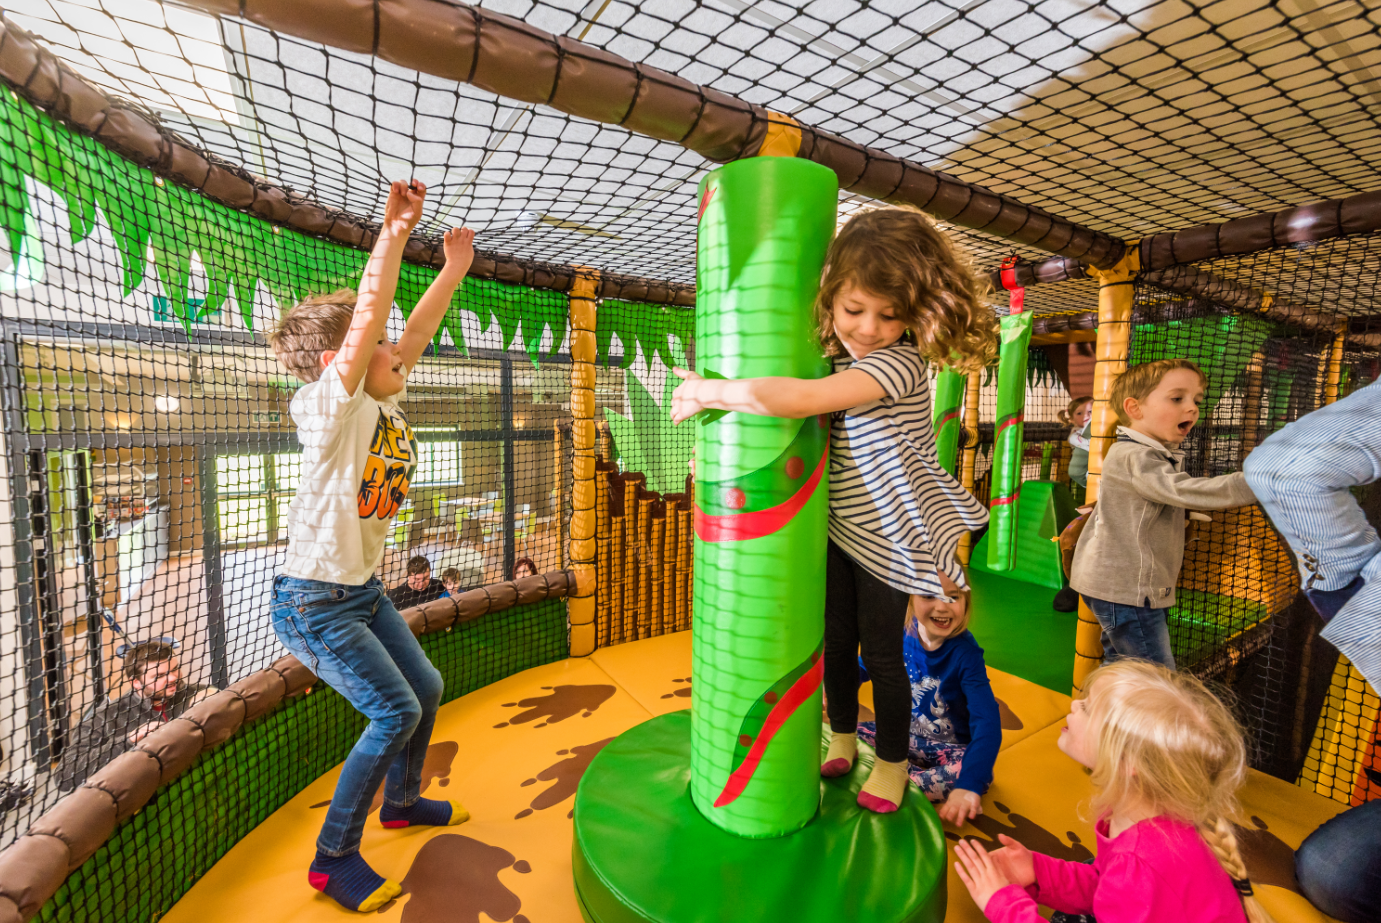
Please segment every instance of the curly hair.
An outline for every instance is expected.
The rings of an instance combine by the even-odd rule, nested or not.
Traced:
[[[899,206],[874,209],[852,217],[830,245],[815,309],[817,332],[827,356],[841,356],[845,351],[833,328],[834,301],[846,286],[858,287],[891,303],[898,316],[910,330],[923,357],[962,372],[976,371],[991,363],[997,352],[997,325],[995,315],[985,302],[990,287],[974,271],[968,259],[916,208]]]
[[[308,297],[286,312],[268,334],[269,343],[281,363],[299,379],[308,383],[318,381],[322,372],[320,357],[323,352],[340,349],[349,331],[358,297],[353,289],[340,289],[330,293]]]

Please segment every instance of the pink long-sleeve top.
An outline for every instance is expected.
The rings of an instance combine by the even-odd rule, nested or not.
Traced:
[[[1193,826],[1164,816],[1137,823],[1114,838],[1109,838],[1107,821],[1097,823],[1097,855],[1092,865],[1065,861],[1033,852],[1036,883],[1025,889],[1014,883],[994,893],[984,913],[994,923],[1042,923],[1036,903],[1070,914],[1091,914],[1101,923],[1148,923],[1173,920],[1179,923],[1246,923],[1246,915],[1234,885]]]

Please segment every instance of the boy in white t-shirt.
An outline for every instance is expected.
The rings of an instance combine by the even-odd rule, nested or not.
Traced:
[[[351,911],[373,912],[401,893],[401,884],[378,875],[359,854],[361,837],[374,794],[384,782],[383,827],[459,824],[470,816],[459,803],[420,798],[421,774],[443,683],[375,574],[394,515],[405,497],[417,462],[417,443],[399,407],[407,376],[432,339],[473,259],[473,230],[455,228],[444,235],[446,263],[413,310],[396,345],[385,334],[406,243],[422,214],[426,188],[420,183],[392,183],[380,233],[365,268],[358,293],[347,290],[305,300],[285,314],[268,338],[279,360],[305,383],[289,407],[304,449],[300,487],[289,509],[287,562],[273,584],[272,618],[277,637],[295,655],[371,721],[344,763],[309,869],[309,883]]]

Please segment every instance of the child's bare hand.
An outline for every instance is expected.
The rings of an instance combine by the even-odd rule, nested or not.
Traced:
[[[945,801],[937,806],[937,812],[942,820],[956,827],[960,827],[970,819],[982,814],[981,798],[977,793],[967,790],[955,788],[951,791]]]
[[[425,184],[415,180],[410,182],[395,181],[391,184],[382,224],[385,231],[402,236],[408,236],[422,217],[426,189]]]
[[[701,411],[706,409],[700,398],[699,392],[702,386],[703,377],[692,371],[673,367],[672,372],[682,379],[683,383],[675,389],[672,399],[671,417],[674,425],[694,416]]]
[[[475,231],[467,227],[446,230],[443,240],[443,250],[446,262],[443,271],[456,278],[462,278],[468,273],[474,258],[474,245]]]
[[[992,860],[1002,871],[1010,881],[1024,887],[1028,887],[1036,882],[1034,864],[1031,851],[1022,844],[1004,834],[999,834],[999,840],[1004,846],[990,853]]]
[[[955,852],[960,861],[955,863],[956,872],[980,910],[985,910],[988,903],[996,892],[1012,883],[993,860],[992,856],[981,846],[970,840],[962,840],[955,844]]]

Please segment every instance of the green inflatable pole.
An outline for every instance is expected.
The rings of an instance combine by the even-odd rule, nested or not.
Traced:
[[[937,375],[933,413],[933,427],[935,431],[938,463],[950,476],[956,476],[959,436],[962,429],[961,412],[967,377],[948,368],[942,368]]]
[[[990,527],[988,535],[988,567],[996,572],[1010,570],[1014,563],[1017,533],[1017,500],[1021,479],[1027,362],[1033,315],[1026,312],[1003,317],[1000,324],[1000,351],[990,507]]]
[[[819,773],[824,581],[828,494],[829,418],[783,419],[738,413],[702,415],[696,439],[691,795],[698,810],[715,826],[744,837],[777,837],[801,828],[815,816],[822,791]],[[826,251],[837,221],[837,180],[833,171],[801,158],[763,157],[734,162],[708,174],[700,183],[695,362],[705,377],[744,378],[766,376],[821,377],[830,371],[813,332],[812,311]]]

